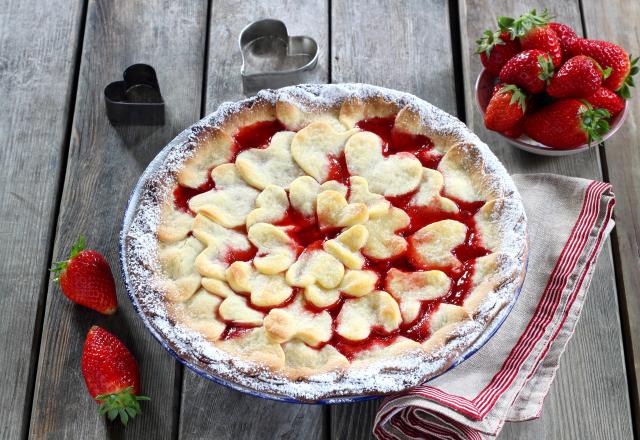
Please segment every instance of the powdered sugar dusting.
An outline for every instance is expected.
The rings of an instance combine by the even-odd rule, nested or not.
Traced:
[[[462,322],[452,329],[446,344],[427,353],[423,351],[413,352],[389,359],[372,361],[363,368],[352,368],[346,371],[319,374],[301,381],[293,381],[253,363],[244,361],[219,349],[195,332],[171,320],[163,301],[162,279],[157,258],[158,247],[156,233],[160,218],[160,206],[175,184],[175,173],[193,152],[192,137],[205,127],[221,125],[227,117],[260,100],[289,102],[305,110],[321,107],[335,107],[349,97],[365,98],[376,96],[413,108],[434,132],[475,146],[481,153],[477,167],[482,168],[486,177],[482,183],[490,193],[509,197],[509,207],[499,215],[512,217],[504,224],[505,251],[514,256],[519,270],[525,265],[526,253],[523,246],[526,224],[523,207],[515,186],[503,166],[483,142],[456,118],[412,95],[388,89],[361,84],[303,85],[259,92],[257,96],[238,102],[221,104],[218,110],[181,133],[159,153],[144,172],[132,194],[124,219],[120,240],[120,252],[122,271],[130,298],[146,325],[158,340],[188,366],[204,376],[242,391],[257,391],[274,399],[285,400],[336,402],[348,400],[347,396],[396,392],[418,384],[444,371],[450,366],[461,361],[465,354],[476,350],[492,333],[490,322],[498,323],[505,317],[522,282],[522,277],[508,278],[482,303],[475,319]],[[509,222],[520,229],[508,228]]]

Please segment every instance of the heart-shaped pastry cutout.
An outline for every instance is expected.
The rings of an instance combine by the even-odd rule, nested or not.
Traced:
[[[307,249],[300,255],[298,259],[288,270],[286,276],[286,280],[291,286],[302,287],[306,287],[315,284],[327,289],[331,289],[338,286],[344,275],[344,266],[335,257],[321,249]]]
[[[387,333],[397,329],[402,321],[398,304],[389,293],[382,291],[374,291],[360,298],[350,299],[345,302],[337,318],[338,324],[336,332],[347,339],[354,340],[362,340],[368,337],[371,332],[373,327],[380,327]]]
[[[259,327],[248,331],[236,337],[226,339],[216,342],[217,346],[226,352],[241,356],[251,362],[257,362],[266,367],[276,370],[282,369],[285,364],[285,355],[281,345],[268,337],[263,327]]]
[[[399,301],[401,313],[405,324],[411,323],[418,317],[421,307],[422,301],[432,300],[444,296],[450,289],[451,281],[445,273],[436,270],[428,271],[411,272],[407,273],[394,268],[387,273],[385,289]]]
[[[272,138],[267,148],[253,148],[242,152],[237,156],[236,165],[241,176],[250,184],[259,189],[264,189],[269,185],[275,185],[287,189],[293,180],[304,175],[304,171],[295,163],[291,154],[291,145],[295,132],[283,131],[275,134]]]
[[[335,239],[327,240],[323,245],[324,250],[332,255],[350,269],[358,269],[362,268],[365,262],[364,257],[360,251],[366,244],[369,236],[369,232],[365,226],[361,225],[355,225],[338,235]]]
[[[361,297],[373,291],[379,278],[374,271],[362,270],[347,270],[339,286],[335,288],[329,289],[324,288],[316,284],[312,284],[306,287],[304,291],[305,299],[317,307],[322,308],[328,307],[336,303],[340,297],[340,293],[353,297]]]
[[[259,193],[256,189],[246,183],[237,171],[235,164],[223,164],[211,170],[211,177],[215,184],[215,188],[191,198],[188,203],[191,211],[204,214],[226,228],[233,228],[245,224],[248,214],[253,210],[255,201]]]
[[[183,240],[169,244],[161,244],[158,251],[158,259],[163,272],[167,277],[164,283],[164,288],[167,293],[167,299],[174,302],[182,302],[187,300],[200,288],[201,278],[195,267],[195,261],[197,257],[206,247],[194,237],[190,236]]]
[[[369,191],[369,186],[367,180],[358,176],[352,176],[350,179],[350,184],[349,203],[364,203],[368,208],[370,218],[375,218],[387,213],[390,203],[386,198],[379,194],[373,193]]]
[[[430,332],[433,334],[447,326],[468,319],[470,316],[469,312],[464,308],[453,304],[441,303],[434,312],[430,315]]]
[[[364,225],[367,229],[369,234],[367,242],[363,249],[364,254],[375,259],[388,259],[402,254],[407,248],[407,241],[397,233],[408,226],[410,222],[409,216],[402,210],[392,206],[387,211],[384,215],[370,219]]]
[[[337,131],[336,128],[325,122],[315,122],[308,125],[297,133],[293,139],[291,147],[291,152],[296,163],[309,175],[319,182],[324,182],[331,179],[331,174],[343,174],[343,170],[334,169],[341,166],[339,159],[342,154],[348,139],[359,130],[353,129],[346,131]]]
[[[427,168],[423,168],[422,178],[420,184],[416,193],[409,202],[409,206],[429,207],[436,210],[453,213],[457,213],[459,210],[457,205],[450,199],[441,196],[444,183],[443,175],[438,171]]]
[[[350,174],[363,177],[368,181],[370,191],[387,196],[399,196],[410,192],[416,189],[420,183],[422,172],[422,166],[419,160],[412,154],[402,152],[385,157],[382,152],[383,143],[380,137],[370,132],[359,132],[349,138],[344,148],[346,163]]]
[[[217,314],[217,310],[223,300],[219,297],[210,293],[203,289],[199,289],[188,301],[183,304],[179,304],[171,303],[172,312],[181,317],[181,322],[194,331],[203,334],[205,338],[211,341],[217,340],[226,328],[225,323],[219,320]]]
[[[312,313],[305,309],[301,297],[294,301],[294,302],[285,308],[272,309],[264,320],[264,326],[267,333],[273,340],[281,343],[296,339],[300,340],[312,346],[315,346],[330,339],[332,334],[332,317],[328,312],[324,311],[320,313]]]
[[[440,269],[449,268],[456,269],[462,264],[452,252],[455,248],[463,243],[466,238],[467,228],[464,224],[454,220],[444,220],[427,225],[422,228],[410,237],[411,249],[409,256],[410,261],[417,267],[424,270],[433,269]]]
[[[291,206],[307,218],[315,217],[317,204],[317,196],[321,191],[331,190],[339,192],[345,198],[349,189],[346,186],[336,181],[328,181],[320,185],[316,180],[309,176],[303,176],[293,181],[290,186],[289,195]]]
[[[258,250],[257,254],[253,261],[256,269],[265,274],[275,274],[286,271],[295,261],[297,255],[296,248],[296,244],[293,240],[283,229],[267,223],[256,223],[248,230],[248,238],[251,242]]]
[[[361,224],[367,221],[369,217],[367,205],[360,203],[348,203],[344,196],[339,192],[331,190],[327,190],[319,193],[317,197],[317,214],[319,225],[321,229],[338,228],[353,226],[357,224]]]
[[[287,376],[294,380],[297,378],[319,373],[338,370],[349,366],[349,360],[340,353],[336,348],[331,345],[326,345],[320,349],[313,348],[300,341],[293,340],[283,345],[283,349],[286,357],[286,365],[291,371]]]
[[[252,304],[260,307],[270,307],[279,305],[289,298],[294,290],[286,282],[283,274],[268,275],[261,273],[255,269],[251,263],[239,261],[235,261],[226,271],[226,280],[235,292],[250,293],[250,299]]]
[[[198,214],[193,223],[193,236],[207,247],[196,257],[195,266],[199,273],[204,277],[221,279],[225,280],[225,272],[233,258],[231,251],[249,252],[251,249],[251,245],[244,234],[238,232],[232,229],[228,229],[223,227],[201,214]]]
[[[269,223],[275,223],[284,217],[289,206],[289,200],[286,192],[283,188],[273,185],[269,185],[259,194],[255,201],[256,208],[249,213],[246,220],[246,227],[249,228],[253,225],[260,222]]]

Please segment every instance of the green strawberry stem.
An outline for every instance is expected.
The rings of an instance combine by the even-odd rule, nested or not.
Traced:
[[[477,54],[485,53],[487,57],[490,56],[491,50],[497,45],[504,45],[506,44],[500,37],[501,32],[493,32],[490,30],[485,30],[482,37],[476,41],[477,46],[476,51]]]
[[[100,403],[98,410],[101,415],[107,415],[108,420],[113,421],[118,417],[125,427],[130,419],[141,413],[141,409],[139,401],[149,401],[150,397],[133,394],[133,387],[128,387],[118,393],[103,394],[96,396],[94,399]]]
[[[85,247],[85,238],[82,234],[72,247],[70,255],[67,260],[63,261],[54,262],[52,267],[50,270],[55,276],[53,280],[58,282],[61,274],[65,271],[68,265],[69,261],[79,254]]]
[[[602,76],[604,80],[608,78],[612,72],[612,68],[610,67],[605,68],[607,69],[602,69],[602,68],[599,63],[597,63],[594,59],[593,61],[597,69],[598,69]]]
[[[498,17],[498,24],[500,31],[508,31],[512,39],[526,35],[531,29],[547,25],[554,17],[550,15],[547,9],[544,9],[542,13],[538,16],[536,9],[532,9],[529,13],[526,13],[515,19],[511,17],[502,16]]]
[[[588,136],[588,144],[590,148],[593,141],[599,144],[602,140],[602,136],[608,132],[610,128],[610,126],[607,120],[612,116],[606,109],[594,109],[587,101],[581,100],[581,101],[586,107],[586,109],[580,111],[580,113],[582,128]]]
[[[540,69],[540,73],[538,76],[539,79],[544,81],[548,84],[550,80],[554,74],[554,66],[549,56],[547,55],[538,55],[538,62]]]
[[[506,85],[498,91],[499,94],[503,94],[511,92],[512,94],[510,102],[510,105],[513,105],[515,103],[522,109],[523,113],[526,112],[526,94],[518,87],[514,85]]]
[[[632,60],[631,55],[629,55],[630,63],[630,70],[623,84],[616,92],[620,96],[624,99],[630,99],[631,95],[630,88],[636,86],[632,77],[640,71],[640,68],[637,64],[640,57],[633,58]]]

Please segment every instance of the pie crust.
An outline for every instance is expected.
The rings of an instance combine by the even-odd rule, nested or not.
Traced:
[[[183,132],[154,160],[140,180],[122,232],[122,264],[128,291],[148,327],[178,358],[205,375],[278,398],[312,401],[355,395],[392,393],[418,384],[446,370],[494,327],[494,319],[514,301],[524,278],[527,252],[526,218],[520,196],[503,166],[485,145],[457,119],[411,95],[365,84],[307,85],[265,91],[240,102],[222,104],[217,111]]]

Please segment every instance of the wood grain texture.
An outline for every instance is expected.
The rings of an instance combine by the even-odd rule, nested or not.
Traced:
[[[119,273],[117,244],[123,212],[132,187],[150,160],[181,129],[199,117],[206,18],[206,0],[178,4],[170,0],[113,2],[95,0],[89,3],[85,36],[66,175],[53,256],[57,260],[64,259],[79,234],[85,233],[88,246],[102,252],[110,263],[116,279],[120,306],[116,316],[106,317],[72,304],[60,292],[58,287],[51,283],[47,299],[30,431],[31,438],[48,438],[91,439],[111,437],[169,439],[176,428],[175,409],[179,396],[175,395],[177,363],[153,338],[136,315],[124,290]],[[87,392],[80,370],[80,357],[86,333],[92,324],[103,326],[120,338],[136,357],[140,371],[142,392],[149,395],[153,401],[143,404],[143,416],[133,420],[125,430],[117,423],[108,424],[96,413],[96,405]],[[145,62],[155,67],[166,104],[166,124],[162,127],[113,128],[105,116],[103,89],[109,82],[121,79],[123,69],[136,62]]]
[[[0,353],[0,369],[3,373],[0,389],[0,439],[17,438],[27,432],[37,351],[32,350],[32,344],[39,339],[42,304],[48,276],[45,272],[51,248],[52,225],[57,207],[60,175],[64,157],[70,115],[68,110],[72,98],[81,25],[83,0],[68,1],[56,0],[42,4],[34,1],[10,0],[3,3],[0,13],[0,94],[5,104],[0,107],[0,216],[0,292]],[[35,22],[42,32],[33,32]]]
[[[607,243],[599,260],[579,324],[563,358],[540,419],[533,422],[507,425],[500,438],[526,439],[555,438],[624,439],[632,437],[629,403],[616,291],[610,244]],[[474,84],[481,67],[479,59],[474,53],[476,40],[485,29],[494,27],[496,15],[518,15],[540,5],[532,2],[505,0],[494,1],[489,11],[485,3],[478,0],[461,1],[459,5],[467,124],[489,145],[511,173],[522,172],[548,172],[594,179],[602,179],[598,149],[562,158],[547,158],[523,152],[509,145],[496,134],[485,129],[480,114],[475,107]],[[557,1],[548,1],[545,6],[556,16],[558,21],[569,24],[581,33],[580,7],[577,1]]]
[[[332,5],[332,79],[333,83],[346,82],[363,82],[392,88],[412,93],[451,113],[456,114],[456,100],[448,5],[446,1],[427,1],[381,2],[373,0],[354,2],[343,0],[333,0]],[[331,407],[331,436],[337,439],[358,439],[371,438],[374,416],[379,404],[378,400],[364,403],[336,405]],[[431,39],[428,35],[440,37]]]
[[[320,406],[287,404],[251,397],[210,382],[185,369],[183,387],[180,422],[180,439],[199,439],[203,438],[228,439],[246,438],[321,439],[326,437],[325,423],[326,409]],[[241,57],[237,41],[240,32],[244,26],[257,19],[273,17],[282,20],[287,26],[290,35],[309,35],[317,41],[321,51],[317,67],[307,82],[327,82],[328,40],[328,7],[326,1],[304,0],[294,0],[256,3],[239,0],[229,1],[213,0],[209,28],[208,74],[206,80],[206,112],[213,112],[222,101],[242,99],[242,85],[240,73]]]
[[[640,435],[640,359],[640,279],[640,207],[638,203],[640,199],[640,152],[638,145],[640,138],[640,103],[639,92],[637,88],[633,92],[632,99],[628,101],[629,111],[626,122],[616,134],[606,142],[604,153],[608,177],[614,188],[617,202],[615,210],[614,250],[617,254],[620,294],[623,309],[627,313],[623,318],[628,337],[627,352],[633,404],[633,417],[636,422],[636,435]],[[603,8],[601,2],[590,0],[583,0],[582,4],[586,27],[585,31],[588,38],[612,41],[624,47],[627,52],[636,56],[640,54],[640,34],[638,30],[638,22],[640,15],[640,2],[616,1]],[[636,83],[640,80],[636,74]]]
[[[456,114],[455,88],[448,5],[444,0],[421,1],[417,0],[380,2],[373,0],[354,2],[343,0],[334,0],[332,4],[332,82],[363,82],[409,92],[438,106],[449,113]],[[428,35],[439,37],[429,39]]]

